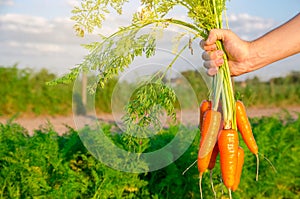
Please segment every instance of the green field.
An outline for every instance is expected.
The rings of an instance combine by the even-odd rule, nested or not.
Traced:
[[[51,128],[37,130],[33,136],[28,136],[26,129],[10,120],[7,124],[0,124],[0,198],[97,198],[101,199],[112,198],[151,198],[155,199],[172,198],[200,198],[198,184],[198,175],[197,166],[192,167],[185,175],[181,174],[197,157],[199,137],[197,136],[191,146],[180,158],[170,165],[157,171],[140,174],[125,173],[111,169],[95,159],[83,146],[77,132],[71,129],[62,136],[58,136]],[[238,190],[233,193],[233,198],[253,198],[257,199],[264,198],[292,198],[299,198],[300,191],[299,164],[300,148],[299,139],[300,119],[294,120],[287,115],[284,121],[274,117],[258,118],[251,119],[253,130],[260,150],[260,160],[259,181],[255,182],[256,162],[255,156],[249,152],[244,143],[240,140],[240,145],[245,149],[245,164],[243,170],[241,182]],[[145,143],[144,150],[149,151],[168,143],[178,130],[178,125],[160,132],[157,136]],[[130,142],[126,135],[112,133],[112,125],[103,125],[103,129],[113,142],[124,149],[140,147],[135,143]],[[226,188],[220,183],[219,158],[216,167],[213,171],[213,179],[218,198],[227,196]],[[209,173],[204,174],[203,188],[204,198],[214,198],[209,182]],[[191,134],[191,129],[186,128],[186,134]],[[273,166],[263,157],[266,156]]]
[[[81,98],[75,93],[73,93],[73,84],[60,84],[53,86],[46,85],[46,83],[58,77],[44,69],[35,72],[32,68],[20,69],[15,64],[14,66],[0,67],[0,96],[0,116],[27,115],[68,115],[72,114],[72,97],[76,100]],[[238,99],[242,99],[244,103],[247,107],[279,107],[284,108],[290,106],[300,106],[300,72],[294,72],[287,76],[282,78],[274,78],[267,82],[263,82],[256,78],[248,80],[244,82],[235,82],[235,90],[238,95]],[[95,98],[95,107],[98,112],[111,112],[111,95],[118,80],[114,79],[109,81],[103,90],[98,88]],[[199,103],[203,100],[207,98],[208,90],[200,74],[192,71],[182,72],[182,76],[186,78],[193,89]],[[178,84],[176,87],[179,95],[183,96],[181,108],[190,108],[190,92],[186,90],[185,85]],[[124,89],[136,86],[127,83],[123,83]]]
[[[178,159],[168,166],[159,170],[140,174],[126,173],[109,168],[93,157],[83,144],[79,136],[80,132],[70,128],[68,132],[64,132],[63,136],[58,136],[61,132],[56,132],[50,127],[36,130],[33,136],[29,135],[28,131],[11,119],[0,125],[0,198],[93,198],[106,199],[136,198],[147,199],[200,198],[198,183],[199,179],[197,167],[193,167],[182,176],[183,171],[196,160],[198,151],[199,139],[198,129],[177,125],[162,130],[154,137],[142,139],[117,132],[115,124],[102,124],[103,130],[114,144],[129,151],[144,152],[154,151],[170,142],[180,129],[184,129],[186,136],[196,132],[196,137],[187,151]],[[273,117],[251,118],[253,132],[259,147],[260,158],[259,181],[255,182],[256,164],[255,156],[251,154],[240,138],[240,144],[245,152],[245,162],[239,189],[233,193],[233,198],[249,199],[272,198],[276,199],[285,198],[300,198],[300,158],[300,117],[294,118],[287,112],[279,117]],[[0,67],[0,93],[2,97],[0,101],[0,115],[8,118],[19,115],[67,115],[72,113],[72,85],[48,86],[44,83],[57,77],[46,70],[36,72],[30,69],[18,69],[16,65],[11,67]],[[266,82],[262,82],[255,78],[244,82],[235,82],[235,88],[246,105],[259,107],[263,106],[276,107],[298,106],[300,102],[300,73],[295,73],[284,78],[276,78]],[[97,112],[110,112],[110,99],[116,80],[113,80],[96,97]],[[183,74],[189,81],[196,93],[199,101],[206,98],[207,90],[199,74],[190,71]],[[228,194],[226,188],[221,182],[219,159],[213,172],[213,181],[218,198],[227,198]],[[209,173],[205,173],[203,181],[203,192],[204,198],[214,198],[209,179]],[[189,102],[188,97],[183,103],[188,108]],[[179,92],[184,95],[186,91],[179,87]],[[165,154],[166,158],[172,158],[172,154]],[[119,158],[107,155],[111,158]],[[142,167],[146,165],[141,162]]]

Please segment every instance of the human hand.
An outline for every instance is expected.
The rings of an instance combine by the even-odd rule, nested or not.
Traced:
[[[208,75],[212,76],[216,74],[219,68],[224,62],[223,56],[224,54],[222,50],[217,50],[216,41],[220,39],[223,43],[224,49],[227,55],[230,71],[232,76],[237,76],[245,73],[250,72],[249,67],[249,62],[248,58],[249,56],[250,42],[242,40],[234,33],[232,31],[223,29],[212,29],[209,33],[207,40],[202,40],[200,43],[201,48],[205,50],[202,55],[202,59],[204,60],[204,66],[207,70]]]

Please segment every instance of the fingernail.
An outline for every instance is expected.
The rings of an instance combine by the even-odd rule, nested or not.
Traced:
[[[200,46],[203,50],[204,44],[204,40],[201,40],[199,43]]]
[[[222,57],[224,53],[223,52],[222,50],[218,50],[217,52],[217,56],[220,57]]]
[[[222,59],[218,59],[217,61],[216,59],[216,64],[217,66],[221,66],[224,62],[224,60]]]
[[[216,67],[208,69],[207,73],[209,74],[207,75],[213,76],[217,74],[218,70],[218,69],[219,68]]]

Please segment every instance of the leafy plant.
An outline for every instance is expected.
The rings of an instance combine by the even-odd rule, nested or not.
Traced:
[[[159,33],[172,25],[178,26],[185,30],[190,36],[189,40],[176,54],[172,61],[168,63],[165,71],[159,71],[154,77],[162,75],[156,82],[148,81],[142,82],[137,91],[125,108],[127,112],[124,118],[128,131],[138,132],[141,136],[147,134],[145,131],[146,127],[159,125],[159,116],[164,108],[168,115],[176,119],[175,107],[176,103],[174,91],[172,89],[165,86],[162,80],[173,65],[184,51],[188,49],[193,53],[193,49],[191,43],[198,38],[206,38],[210,29],[215,28],[222,28],[222,15],[225,8],[225,0],[218,1],[214,0],[197,1],[195,0],[171,0],[173,1],[163,0],[159,1],[153,0],[140,0],[141,9],[133,14],[131,26],[121,27],[118,31],[107,37],[100,35],[102,41],[84,45],[90,52],[81,63],[68,74],[50,83],[52,84],[75,80],[80,72],[89,72],[94,71],[99,81],[88,86],[89,91],[93,93],[96,91],[98,84],[103,88],[109,79],[115,78],[121,72],[128,68],[135,58],[141,56],[149,58],[155,54],[156,50],[156,43]],[[126,1],[122,0],[111,1],[105,0],[83,0],[80,6],[74,8],[72,18],[75,22],[74,28],[79,36],[84,36],[85,31],[92,33],[95,27],[101,28],[101,27],[110,8],[122,15],[122,9]],[[220,96],[222,91],[225,126],[232,125],[235,127],[234,118],[232,110],[234,100],[228,66],[225,64],[219,75],[213,78],[212,95],[214,99],[214,110],[219,103]],[[171,11],[176,6],[180,6],[186,9],[189,20],[185,21],[176,18],[176,16],[169,16]],[[175,39],[175,46],[178,46],[183,34]],[[147,27],[151,28],[147,33],[141,31]],[[223,49],[219,41],[218,48]],[[224,87],[220,88],[223,83]]]
[[[71,129],[60,136],[49,127],[35,131],[35,135],[29,136],[26,129],[10,120],[7,124],[0,124],[0,198],[99,198],[103,199],[114,198],[147,198],[151,199],[178,198],[199,198],[198,179],[198,171],[196,167],[192,167],[182,176],[182,172],[197,158],[197,151],[199,144],[199,134],[184,154],[173,163],[166,167],[156,171],[139,174],[128,173],[114,170],[101,163],[90,154],[82,144],[77,131]],[[299,173],[298,167],[299,163],[300,148],[298,142],[299,138],[300,118],[294,119],[287,115],[283,120],[273,117],[255,118],[251,119],[254,134],[260,148],[261,158],[259,181],[255,181],[256,163],[255,157],[245,150],[245,162],[239,189],[233,193],[233,198],[255,198],[259,199],[274,198],[298,198],[300,188]],[[166,129],[148,143],[146,151],[154,151],[167,144],[176,135],[179,125]],[[115,132],[112,125],[103,125],[103,131],[120,147],[124,148],[128,147],[123,139],[124,135]],[[218,162],[213,171],[213,180],[218,199],[227,195],[225,188],[220,181],[220,170]],[[203,177],[203,193],[206,198],[214,198],[209,181],[209,174],[205,173]],[[191,134],[191,129],[185,129],[186,134]],[[262,157],[268,158],[272,165],[266,160]],[[244,143],[240,143],[242,147],[246,147]],[[166,158],[172,158],[166,154]]]

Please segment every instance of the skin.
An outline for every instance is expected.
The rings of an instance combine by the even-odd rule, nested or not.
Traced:
[[[267,65],[298,53],[300,52],[300,13],[293,18],[282,25],[253,41],[246,41],[241,39],[234,33],[230,30],[220,29],[213,29],[211,30],[207,39],[200,42],[200,46],[205,50],[201,57],[204,61],[204,67],[207,68],[207,73],[212,76],[216,74],[218,70],[218,67],[222,65],[224,61],[222,57],[223,56],[223,52],[217,49],[215,42],[218,40],[222,41],[227,55],[231,74],[233,76],[237,76],[259,69]]]

